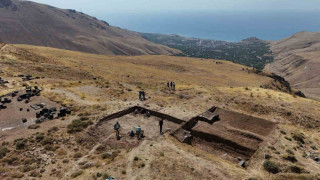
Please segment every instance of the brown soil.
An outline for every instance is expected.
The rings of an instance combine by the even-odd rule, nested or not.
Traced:
[[[250,158],[259,147],[259,146],[274,129],[275,129],[276,123],[262,119],[235,112],[224,110],[220,108],[216,108],[214,113],[219,115],[219,121],[212,124],[201,120],[201,118],[197,120],[197,116],[189,121],[190,125],[186,126],[185,124],[181,127],[191,131],[192,135],[195,137],[192,142],[192,145],[196,146],[204,150],[222,155],[227,159],[232,161],[239,156],[245,159]],[[178,134],[173,133],[173,135],[181,136],[181,129]],[[178,139],[182,139],[179,136]]]
[[[129,149],[139,144],[139,142],[136,137],[131,137],[127,135],[130,130],[134,130],[139,124],[144,132],[144,139],[152,139],[161,136],[159,130],[158,121],[161,119],[153,116],[149,118],[144,115],[138,114],[139,115],[130,114],[109,121],[104,123],[100,126],[95,129],[95,133],[100,135],[98,140],[102,143],[107,144],[111,149],[116,148],[127,148]],[[164,132],[168,128],[172,130],[178,129],[179,125],[169,121],[164,121],[164,127],[163,125]],[[120,141],[116,140],[116,133],[114,129],[114,125],[117,121],[121,125],[120,134],[122,137]]]

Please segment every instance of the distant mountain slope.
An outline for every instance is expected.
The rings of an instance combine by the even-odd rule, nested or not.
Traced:
[[[295,88],[300,90],[305,93],[309,97],[315,99],[320,100],[320,32],[301,32],[292,36],[279,41],[273,42],[271,44],[271,48],[275,57],[275,62],[267,65],[265,69],[280,75],[286,78],[291,84]]]
[[[100,54],[131,55],[156,54],[170,54],[179,53],[179,51],[160,45],[148,41],[143,38],[137,33],[111,26],[107,23],[99,20],[95,18],[74,10],[64,10],[45,5],[27,1],[9,0],[0,0],[0,42],[19,44],[26,44],[52,47]]]
[[[152,42],[168,46],[182,51],[181,56],[185,56],[202,58],[217,59],[228,60],[230,61],[259,69],[263,69],[266,64],[273,61],[269,47],[268,43],[262,40],[255,38],[249,38],[239,42],[231,42],[212,40],[195,38],[185,37],[177,35],[165,35],[161,34],[141,33],[143,37]]]

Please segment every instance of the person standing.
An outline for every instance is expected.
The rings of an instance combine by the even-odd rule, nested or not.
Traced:
[[[175,82],[173,82],[173,90],[175,90]]]
[[[140,126],[139,124],[136,128],[136,133],[138,141],[139,140],[141,139],[141,131],[142,131]]]
[[[120,133],[119,130],[121,126],[120,126],[119,122],[117,122],[114,124],[114,128],[116,131],[116,137],[119,141],[120,137]]]
[[[170,84],[171,83],[167,82],[167,87],[170,92]]]
[[[171,90],[173,90],[173,82],[171,80],[170,85]]]
[[[142,92],[142,91],[139,91],[139,99],[141,102]]]
[[[160,130],[160,134],[164,133],[162,132],[163,126],[163,120],[162,118],[159,122]]]
[[[146,99],[146,95],[145,91],[142,91],[142,101],[145,101]]]

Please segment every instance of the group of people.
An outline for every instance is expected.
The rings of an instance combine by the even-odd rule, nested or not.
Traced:
[[[143,136],[144,138],[144,130],[142,130],[139,124],[136,128],[136,132],[133,131],[135,130],[130,130],[128,134],[129,134],[130,137],[134,137],[136,134],[137,139],[140,140]]]
[[[136,129],[135,133],[134,130],[130,130],[128,133],[128,134],[130,137],[134,137],[136,134],[137,139],[140,140],[143,136],[144,138],[144,129],[143,131],[141,127],[139,124],[136,128]],[[120,134],[120,130],[121,126],[120,126],[119,122],[117,122],[114,124],[114,128],[116,132],[116,136],[117,140],[120,140],[121,138]],[[164,120],[162,118],[159,122],[160,132],[160,134],[163,134],[162,128],[163,129]]]
[[[141,101],[145,101],[146,99],[145,95],[146,97],[146,95],[145,91],[139,91],[139,100]]]
[[[139,124],[136,128],[136,132],[133,131],[135,130],[130,130],[128,134],[130,135],[128,136],[134,137],[136,135],[138,140],[140,140],[143,136],[144,138],[144,130],[142,130],[140,125]],[[120,140],[121,138],[120,134],[120,130],[121,126],[120,126],[119,122],[117,122],[114,124],[114,128],[116,132],[116,136],[117,140]]]
[[[176,86],[175,82],[171,81],[172,82],[167,82],[167,87],[169,91],[174,90],[175,90],[175,84]]]

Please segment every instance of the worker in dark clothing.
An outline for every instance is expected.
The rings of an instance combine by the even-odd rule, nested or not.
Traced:
[[[173,90],[173,82],[171,80],[170,85],[171,90]]]
[[[116,137],[119,141],[120,139],[120,135],[119,130],[121,126],[120,126],[119,122],[117,122],[114,124],[114,128],[116,131]]]
[[[142,91],[142,101],[145,101],[147,99],[145,98],[146,94],[145,91]]]
[[[162,132],[163,124],[163,120],[162,118],[159,122],[160,130],[160,134],[164,133]]]
[[[141,102],[142,96],[142,91],[139,91],[139,99]]]
[[[167,82],[167,87],[170,92],[170,84],[171,83]]]
[[[172,89],[175,90],[175,82],[171,83],[173,84],[172,87],[173,85]]]

